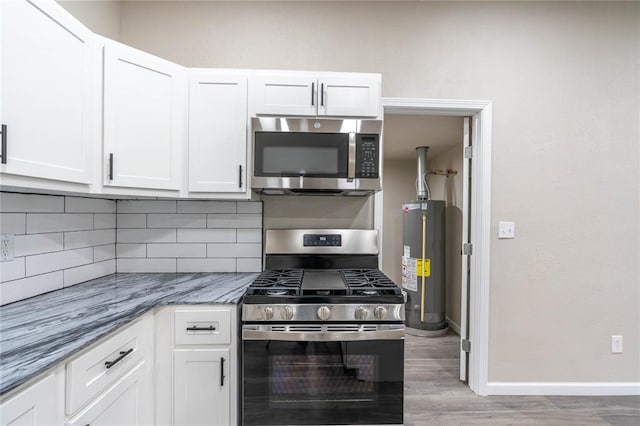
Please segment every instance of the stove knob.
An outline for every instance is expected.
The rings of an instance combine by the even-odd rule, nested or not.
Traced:
[[[374,310],[374,314],[377,319],[381,320],[385,318],[387,313],[387,308],[386,308],[383,306],[377,306]]]
[[[266,306],[263,311],[264,313],[265,319],[269,320],[273,318],[274,315],[273,308],[269,306]]]
[[[358,320],[366,320],[368,316],[368,310],[365,308],[361,306],[357,307],[354,313],[355,319]]]
[[[319,319],[324,321],[328,320],[331,314],[331,310],[326,306],[320,306],[317,312],[317,315]]]
[[[284,306],[282,310],[281,311],[281,315],[282,319],[286,320],[290,320],[293,318],[294,314],[294,313],[293,309],[289,306]]]

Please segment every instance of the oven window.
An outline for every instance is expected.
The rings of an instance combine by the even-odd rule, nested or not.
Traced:
[[[342,356],[334,355],[274,355],[271,360],[271,394],[277,404],[279,397],[287,398],[291,395],[311,399],[342,400],[346,398],[365,399],[371,400],[375,397],[376,355],[347,355]]]
[[[348,159],[348,134],[305,133],[293,132],[255,132],[254,169],[255,176],[274,177],[292,177],[301,176],[310,177],[343,178],[347,177]]]
[[[401,424],[403,420],[403,372],[404,340],[394,340],[333,342],[294,342],[270,340],[243,341],[243,363],[242,416],[244,425],[266,425]]]

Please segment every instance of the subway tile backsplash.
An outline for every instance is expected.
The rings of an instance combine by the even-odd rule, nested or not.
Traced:
[[[117,202],[117,241],[116,252],[118,272],[260,272],[262,265],[262,202],[256,202],[169,200],[122,200]]]
[[[14,234],[14,260],[0,263],[0,305],[9,303],[113,273],[116,271],[115,251],[116,233],[116,202],[112,200],[78,197],[0,192],[0,226],[2,234]]]
[[[0,192],[0,233],[14,235],[14,260],[0,263],[0,304],[5,304],[117,272],[259,272],[262,268],[262,202],[167,200],[111,200],[95,198]]]

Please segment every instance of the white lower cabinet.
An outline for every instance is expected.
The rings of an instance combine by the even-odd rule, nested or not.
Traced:
[[[66,363],[66,403],[67,425],[89,425],[93,426],[104,425],[150,425],[154,423],[154,394],[153,390],[154,376],[154,314],[150,312],[132,324],[106,338],[83,353]]]
[[[42,379],[6,401],[0,405],[0,425],[7,426],[22,426],[53,425],[60,424],[63,417],[63,405],[64,393],[58,391],[56,373],[51,373]]]
[[[187,350],[174,350],[174,425],[228,425],[230,416],[229,356],[229,349],[185,349]]]
[[[155,312],[150,312],[127,326],[113,333],[44,375],[38,381],[3,398],[0,404],[0,426],[47,426],[51,425],[90,426],[176,425],[221,426],[238,424],[238,393],[239,373],[237,349],[238,310],[235,305],[194,305],[162,308]]]
[[[237,424],[238,415],[237,310],[236,305],[200,305],[162,308],[156,315],[156,414],[155,421],[156,425],[174,425],[223,426]]]
[[[146,367],[145,362],[141,362],[116,383],[97,398],[78,414],[65,423],[70,426],[81,426],[88,425],[92,426],[149,425],[153,424],[153,397],[152,378]]]

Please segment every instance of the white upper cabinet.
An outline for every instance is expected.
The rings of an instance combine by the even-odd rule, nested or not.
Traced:
[[[222,74],[212,71],[191,71],[189,87],[188,188],[189,192],[234,193],[246,193],[247,182],[246,174],[247,124],[247,75]]]
[[[250,95],[256,114],[291,115],[316,115],[317,111],[317,79],[315,76],[301,75],[290,75],[256,74],[252,79]]]
[[[186,95],[186,71],[184,67],[130,47],[108,40],[105,45],[104,56],[104,185],[111,186],[171,190],[180,190],[182,179],[181,157],[184,140],[184,130]]]
[[[319,79],[319,95],[320,101],[318,105],[318,115],[329,116],[351,116],[374,117],[379,115],[381,97],[380,86],[380,75],[365,74],[361,75],[350,74],[345,76],[336,75],[324,76]]]
[[[91,147],[98,139],[96,115],[99,107],[99,49],[94,35],[54,1],[29,2],[25,1],[1,1],[0,5],[1,17],[1,106],[0,121],[6,128],[3,137],[6,158],[2,158],[0,172],[16,175],[87,184],[91,182]]]
[[[251,115],[318,116],[353,117],[378,117],[381,113],[381,76],[377,74],[291,72],[287,73],[263,73],[257,72],[251,79],[249,97]]]

